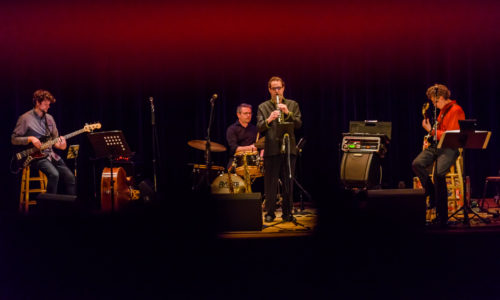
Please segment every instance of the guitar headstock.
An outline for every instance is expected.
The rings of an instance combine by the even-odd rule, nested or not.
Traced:
[[[427,113],[427,111],[429,107],[429,102],[425,102],[423,105],[422,110],[422,114],[424,118],[428,118]]]
[[[87,132],[92,132],[94,130],[99,129],[101,128],[101,124],[98,122],[91,124],[87,124],[84,126],[84,130]]]

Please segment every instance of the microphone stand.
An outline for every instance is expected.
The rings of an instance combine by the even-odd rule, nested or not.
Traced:
[[[153,156],[152,160],[153,166],[153,174],[154,188],[154,192],[156,193],[158,192],[157,187],[157,162],[156,158],[158,154],[157,148],[158,146],[158,139],[155,120],[155,110],[154,106],[153,97],[149,97],[149,99],[151,107],[151,114],[152,136],[152,146]]]
[[[303,195],[304,193],[309,200],[309,202],[312,202],[312,198],[310,194],[306,191],[298,181],[294,175],[293,179],[294,183],[298,186],[301,191],[300,196],[300,211],[295,213],[297,214],[304,215],[312,214],[309,212],[305,212],[304,210],[304,206]],[[306,140],[302,138],[297,144],[296,148],[297,150],[297,159],[299,159],[302,155],[302,149],[304,143],[306,143],[302,141]],[[302,169],[302,162],[300,159],[299,165],[301,168],[299,169]],[[297,174],[297,171],[294,173]]]
[[[212,162],[211,157],[210,136],[211,127],[213,122],[214,106],[215,102],[215,98],[213,96],[210,100],[211,107],[209,121],[207,131],[206,141],[205,154],[205,163],[207,167],[206,186],[207,187],[211,186],[210,185],[210,176],[212,169],[211,170]]]
[[[281,153],[286,156],[287,162],[288,176],[288,180],[285,179],[283,180],[285,183],[283,188],[287,191],[288,199],[286,200],[290,201],[289,205],[293,216],[293,203],[292,199],[293,195],[292,189],[295,179],[292,175],[291,167],[290,138],[289,133],[284,133],[282,140]],[[293,217],[292,223],[296,226],[301,226],[309,230],[310,228],[299,222]],[[265,226],[264,224],[263,229],[275,226],[287,222],[284,220],[271,225]]]

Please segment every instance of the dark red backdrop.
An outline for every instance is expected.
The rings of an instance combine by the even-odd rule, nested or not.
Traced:
[[[500,19],[500,4],[494,1],[421,1],[411,4],[394,1],[341,1],[333,3],[316,1],[306,4],[299,1],[259,1],[248,4],[225,1],[206,3],[202,1],[80,1],[69,4],[63,1],[44,2],[14,1],[0,5],[0,84],[4,106],[2,136],[6,146],[17,116],[30,108],[31,94],[35,89],[44,88],[52,91],[58,101],[51,110],[62,133],[79,129],[84,122],[101,121],[105,130],[122,129],[138,158],[146,167],[146,175],[150,176],[151,142],[148,97],[153,96],[156,102],[161,154],[161,180],[164,191],[182,192],[189,187],[187,162],[203,162],[201,151],[188,148],[186,141],[205,138],[209,111],[208,100],[213,93],[219,94],[211,140],[224,144],[225,129],[234,119],[235,106],[242,101],[257,105],[267,98],[266,82],[271,75],[281,75],[287,83],[286,96],[300,102],[305,126],[298,134],[307,138],[299,179],[317,200],[338,184],[338,143],[350,120],[376,119],[393,122],[393,139],[384,170],[386,187],[394,187],[400,179],[411,185],[411,161],[421,147],[420,109],[425,99],[425,89],[438,81],[449,86],[455,99],[464,107],[467,117],[477,118],[481,128],[494,131],[490,146],[487,151],[472,151],[467,154],[467,170],[473,180],[473,196],[478,196],[484,176],[495,174],[500,167],[496,134],[499,130],[498,86]],[[13,182],[6,172],[10,151],[5,145],[2,162],[6,182]],[[215,162],[224,166],[226,155],[214,155]],[[12,185],[11,196],[17,192],[17,187]]]

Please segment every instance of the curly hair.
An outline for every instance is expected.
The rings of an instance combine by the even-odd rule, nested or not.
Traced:
[[[436,84],[432,86],[427,89],[426,95],[429,100],[432,100],[432,96],[433,97],[437,96],[438,99],[441,95],[446,100],[450,98],[451,94],[451,93],[447,87],[445,85],[439,84],[436,83]]]
[[[49,100],[52,103],[56,102],[56,100],[50,92],[45,90],[39,89],[40,90],[36,90],[33,94],[33,104],[35,107],[37,102],[40,103],[45,100]]]

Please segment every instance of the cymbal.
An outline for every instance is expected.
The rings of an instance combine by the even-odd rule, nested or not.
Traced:
[[[258,139],[256,143],[255,142],[255,147],[259,149],[263,149],[265,146],[265,137],[261,137],[263,138]]]
[[[192,141],[188,141],[188,145],[196,149],[198,149],[204,151],[206,148],[206,141],[204,140],[190,140]],[[226,147],[222,145],[215,142],[210,142],[210,151],[215,152],[221,152],[226,151]]]

